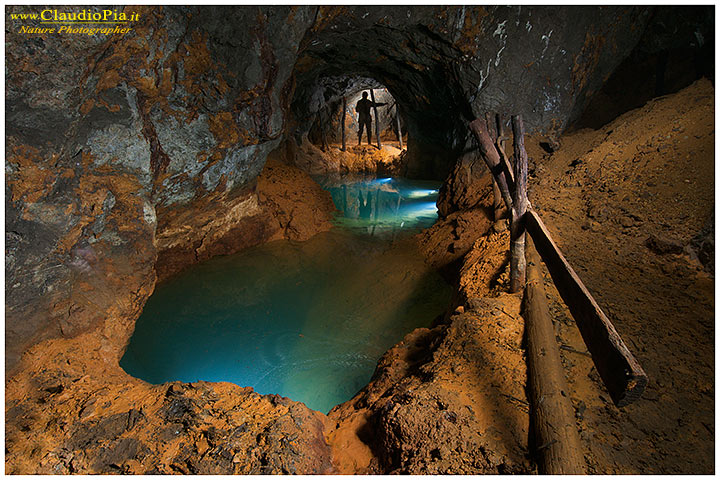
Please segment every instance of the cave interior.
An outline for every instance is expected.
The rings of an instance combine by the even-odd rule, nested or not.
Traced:
[[[519,162],[510,119],[520,115],[524,124],[530,202],[650,379],[636,403],[619,407],[599,374],[572,313],[547,272],[544,281],[565,378],[579,474],[712,473],[714,462],[714,6],[163,6],[115,7],[133,19],[125,34],[37,32],[39,6],[9,6],[6,35],[5,379],[6,473],[13,474],[453,474],[552,473],[535,438],[537,409],[530,392],[523,292],[510,292],[511,212],[504,209],[470,122],[497,118],[509,162]],[[359,145],[357,104],[368,91],[379,105],[372,115],[372,140]],[[76,6],[42,11],[97,14],[105,8]]]

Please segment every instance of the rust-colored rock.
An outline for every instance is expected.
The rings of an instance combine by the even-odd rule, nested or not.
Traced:
[[[407,170],[406,159],[406,151],[397,148],[398,142],[390,142],[384,141],[382,148],[378,148],[374,145],[348,145],[347,150],[343,152],[339,145],[333,144],[324,151],[314,145],[305,139],[300,145],[292,149],[293,163],[303,170],[311,174],[323,174],[356,173],[383,176],[404,176]]]
[[[337,425],[337,429],[329,435],[333,442],[335,460],[339,467],[362,473],[443,474],[478,474],[529,473],[533,470],[526,458],[529,422],[527,402],[524,391],[525,367],[521,345],[523,324],[519,316],[520,300],[517,296],[504,295],[494,299],[476,300],[469,311],[452,317],[448,324],[429,329],[417,329],[383,356],[369,385],[352,400],[333,409],[328,415]]]
[[[232,254],[246,248],[276,239],[306,240],[315,234],[329,229],[335,208],[329,193],[323,190],[305,173],[295,167],[281,163],[279,159],[271,159],[267,163],[253,187],[228,195],[221,193],[213,194],[186,205],[158,210],[158,229],[157,238],[158,258],[156,269],[161,280],[180,271],[186,267],[218,255]]]

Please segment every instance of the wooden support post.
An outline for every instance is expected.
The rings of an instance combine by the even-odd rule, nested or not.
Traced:
[[[379,117],[378,113],[377,106],[375,106],[375,100],[374,93],[373,89],[370,89],[371,100],[373,104],[374,113],[375,117],[375,129],[377,140],[377,144],[378,148],[382,148],[380,136]]]
[[[399,106],[396,101],[395,107],[396,105],[396,117],[398,136],[399,142],[399,146],[402,151],[403,147],[403,141],[401,127],[400,114],[399,110]]]
[[[496,180],[503,199],[509,211],[512,209],[512,200],[510,192],[510,188],[515,188],[511,178],[505,171],[501,164],[500,156],[488,132],[485,120],[481,119],[476,119],[469,124],[471,130],[477,139],[481,156]]]
[[[565,258],[551,237],[538,214],[530,207],[525,217],[526,227],[532,238],[536,247],[547,267],[559,292],[572,314],[580,331],[598,372],[615,404],[619,407],[625,406],[639,398],[647,385],[648,378],[611,323]]]
[[[495,141],[496,146],[501,159],[501,163],[506,172],[514,182],[515,178],[513,174],[514,170],[509,161],[505,149],[505,144],[509,137],[505,129],[505,122],[502,115],[498,113],[493,120],[497,130],[497,137]],[[512,188],[510,193],[513,193]]]
[[[525,292],[524,314],[527,339],[528,382],[530,392],[531,418],[534,434],[534,445],[538,458],[539,473],[552,475],[585,474],[585,464],[572,405],[567,395],[568,389],[552,322],[546,298],[541,271],[540,259],[530,239],[526,250],[527,260],[527,284]]]
[[[510,233],[511,237],[511,255],[510,292],[515,293],[521,291],[525,284],[526,267],[525,256],[525,230],[524,219],[528,204],[526,187],[527,187],[528,158],[524,146],[524,127],[521,116],[512,116],[512,124],[514,140],[515,172],[515,189],[514,193]]]
[[[493,184],[494,220],[496,223],[502,221],[503,217],[504,208],[504,204],[500,189],[494,177],[493,178]]]
[[[347,149],[346,140],[346,125],[345,125],[347,106],[346,102],[346,98],[347,97],[343,96],[342,101],[342,109],[340,122],[341,124],[341,130],[342,150],[344,153]]]

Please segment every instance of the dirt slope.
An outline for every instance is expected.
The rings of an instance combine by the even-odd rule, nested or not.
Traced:
[[[591,473],[714,473],[714,283],[711,254],[714,249],[713,213],[714,205],[714,89],[710,82],[704,79],[676,94],[655,99],[641,108],[625,114],[598,131],[586,130],[561,138],[561,148],[551,155],[543,153],[537,141],[529,143],[535,166],[530,198],[562,250],[616,327],[649,376],[651,382],[641,400],[620,410],[611,404],[589,357],[563,349],[563,354]],[[586,350],[571,317],[553,287],[548,289],[560,342],[580,352]],[[705,270],[698,256],[707,264]]]

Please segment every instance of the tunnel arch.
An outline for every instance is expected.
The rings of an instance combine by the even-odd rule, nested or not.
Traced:
[[[428,29],[415,25],[400,29],[377,25],[366,28],[356,28],[341,32],[333,31],[310,32],[303,41],[305,48],[300,55],[294,71],[295,87],[291,101],[292,133],[297,140],[310,129],[309,125],[319,111],[319,102],[307,100],[321,98],[328,92],[328,79],[346,79],[346,85],[338,81],[337,88],[349,91],[354,79],[357,86],[372,87],[371,80],[375,81],[377,86],[384,86],[400,106],[401,116],[408,134],[408,176],[444,179],[465,147],[468,137],[466,122],[472,118],[472,110],[459,81],[457,63],[462,60],[461,52]]]

